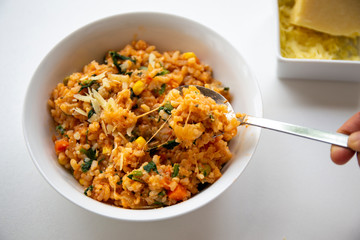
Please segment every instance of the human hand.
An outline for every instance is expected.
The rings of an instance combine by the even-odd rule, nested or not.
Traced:
[[[331,147],[331,158],[334,163],[341,165],[346,163],[354,156],[355,152],[356,152],[359,165],[360,165],[360,112],[358,112],[349,119],[339,128],[337,132],[349,135],[348,144],[349,148],[345,148],[333,145]]]

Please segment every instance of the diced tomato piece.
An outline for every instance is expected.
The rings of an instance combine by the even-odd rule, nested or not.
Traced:
[[[60,140],[55,141],[55,149],[56,153],[64,152],[69,145],[69,142],[67,140],[63,139],[58,139]]]
[[[185,187],[180,184],[178,184],[174,191],[168,191],[168,197],[171,199],[178,201],[184,200],[185,199],[187,195],[187,191]]]

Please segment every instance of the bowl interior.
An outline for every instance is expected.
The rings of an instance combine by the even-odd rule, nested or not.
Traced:
[[[109,50],[119,50],[134,39],[142,39],[156,46],[158,51],[170,50],[191,51],[195,52],[202,62],[210,65],[213,69],[214,77],[222,82],[225,86],[229,86],[234,98],[232,104],[235,110],[262,117],[262,106],[260,93],[257,83],[245,62],[236,50],[223,38],[211,30],[195,22],[176,16],[158,13],[128,13],[103,19],[88,25],[71,34],[57,45],[45,58],[36,71],[29,85],[24,105],[23,120],[23,127],[26,143],[31,156],[36,166],[48,182],[63,196],[81,207],[101,215],[117,219],[139,221],[156,220],[168,218],[189,212],[211,201],[232,184],[238,177],[248,163],[256,147],[260,133],[260,129],[251,127],[240,127],[238,136],[231,141],[230,148],[234,154],[233,159],[223,168],[223,176],[214,184],[189,200],[176,205],[159,209],[147,210],[131,210],[114,207],[96,201],[85,196],[80,185],[57,161],[52,140],[54,125],[50,116],[47,101],[53,88],[66,76],[76,71],[80,71],[84,65],[95,59],[101,63],[105,53]]]

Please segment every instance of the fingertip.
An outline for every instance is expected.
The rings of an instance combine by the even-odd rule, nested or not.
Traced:
[[[355,152],[350,149],[345,148],[333,145],[332,144],[330,153],[332,161],[336,164],[341,165],[342,165],[346,163],[351,159]]]
[[[356,132],[355,132],[350,135],[348,141],[348,146],[355,151],[359,152],[360,150],[360,131]]]

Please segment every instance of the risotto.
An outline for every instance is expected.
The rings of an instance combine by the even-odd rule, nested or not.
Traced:
[[[182,85],[197,85],[213,89],[229,99],[229,89],[213,78],[211,67],[201,63],[193,52],[168,51],[161,53],[144,41],[140,40],[131,43],[119,51],[109,51],[105,56],[103,64],[93,61],[84,67],[82,72],[76,72],[65,78],[52,92],[48,103],[51,115],[55,122],[57,134],[53,138],[58,162],[71,172],[75,179],[83,186],[85,195],[101,202],[125,208],[142,209],[162,207],[172,205],[189,199],[207,185],[215,182],[221,175],[221,168],[232,156],[227,144],[236,134],[239,123],[236,118],[230,119],[226,118],[227,106],[217,104],[210,98],[203,96],[195,86],[184,88],[181,93],[176,88]]]

